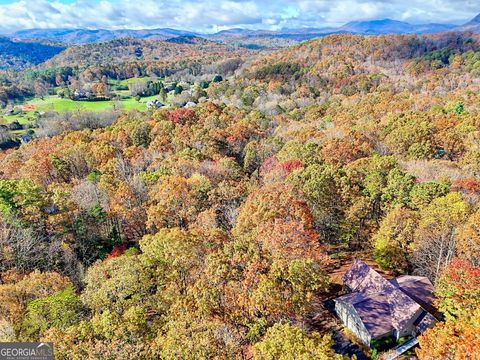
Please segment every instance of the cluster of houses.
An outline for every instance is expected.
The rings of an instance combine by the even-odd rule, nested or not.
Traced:
[[[416,337],[437,321],[431,313],[435,313],[434,302],[434,288],[432,284],[427,278],[419,276],[401,276],[391,280],[387,280],[363,261],[357,260],[346,273],[343,278],[344,283],[348,289],[348,293],[335,299],[335,311],[345,327],[355,334],[365,345],[369,346],[372,340],[376,340],[393,335],[397,340],[401,337]]]

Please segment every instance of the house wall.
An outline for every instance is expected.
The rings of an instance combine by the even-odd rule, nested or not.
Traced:
[[[422,313],[424,309],[420,308],[416,313],[409,321],[401,331],[397,331],[396,334],[397,340],[401,337],[409,335],[415,335],[415,328],[414,323]]]
[[[342,301],[335,300],[335,310],[338,316],[342,321],[346,328],[353,332],[362,342],[368,346],[370,345],[371,338],[369,334],[364,326],[362,321],[355,310],[351,305],[346,303]]]

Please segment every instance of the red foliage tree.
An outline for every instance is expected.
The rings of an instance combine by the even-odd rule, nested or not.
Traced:
[[[476,194],[480,194],[480,181],[477,180],[472,178],[468,178],[466,179],[462,179],[454,181],[451,188],[452,191],[463,192],[473,193]]]
[[[168,120],[174,123],[183,124],[190,124],[195,122],[199,119],[198,118],[195,112],[191,109],[180,108],[169,112],[167,116]]]
[[[127,245],[125,244],[115,245],[111,252],[107,255],[106,260],[118,257],[124,254],[127,248]]]
[[[441,274],[436,285],[436,294],[438,298],[438,309],[447,315],[456,316],[467,314],[480,307],[480,267],[475,267],[466,261],[456,258],[449,264]]]
[[[294,159],[295,160],[289,160],[281,163],[280,166],[281,170],[287,175],[296,170],[303,167],[303,165],[302,161]]]

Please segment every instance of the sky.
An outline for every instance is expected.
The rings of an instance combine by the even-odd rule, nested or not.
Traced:
[[[0,0],[0,32],[7,33],[22,29],[39,28],[51,28],[134,29],[167,27],[202,32],[211,32],[238,27],[253,29],[267,29],[276,30],[284,28],[339,26],[350,21],[390,18],[415,23],[427,23],[431,22],[461,24],[480,13],[480,0],[300,0],[296,1],[290,0],[99,0]]]

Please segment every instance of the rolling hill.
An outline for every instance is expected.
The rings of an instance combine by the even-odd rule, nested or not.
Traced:
[[[97,30],[85,29],[31,29],[18,31],[11,35],[13,39],[39,39],[58,42],[68,44],[82,44],[96,42],[102,42],[116,39],[125,38],[154,39],[159,40],[165,40],[169,38],[180,36],[194,36],[198,34],[188,31],[171,29],[167,28],[162,28],[158,29],[131,30],[129,29],[117,30],[95,29]]]
[[[93,43],[71,46],[41,65],[41,69],[47,69],[52,67],[71,66],[79,66],[79,67],[108,65],[125,63],[130,62],[145,62],[168,63],[179,62],[196,59],[200,59],[205,62],[211,59],[220,59],[226,56],[233,56],[246,54],[248,50],[211,41],[197,37],[179,37],[168,41],[133,39],[129,38],[112,40],[100,43]]]
[[[472,82],[478,74],[475,66],[477,53],[480,49],[480,35],[462,34],[448,32],[444,33],[418,36],[414,34],[390,35],[380,37],[357,35],[333,35],[312,40],[287,49],[276,51],[252,61],[240,76],[236,79],[240,86],[249,87],[257,86],[258,88],[284,85],[285,88],[294,89],[300,93],[351,95],[379,87],[405,90],[410,92],[422,82],[417,79],[428,78],[434,71],[442,75],[438,78],[446,80],[438,88],[440,92],[450,87],[454,89],[456,85],[448,84],[453,79],[447,74],[455,68],[450,66],[454,57],[466,69],[462,75],[457,75],[456,80],[459,84]],[[278,89],[279,93],[285,90]]]
[[[31,66],[41,63],[62,51],[65,47],[49,45],[33,42],[21,42],[13,41],[7,38],[0,37],[0,70],[22,70]]]

